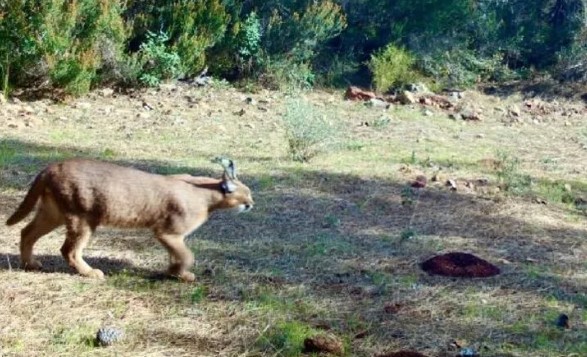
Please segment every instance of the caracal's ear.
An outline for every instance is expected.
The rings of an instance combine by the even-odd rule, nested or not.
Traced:
[[[211,161],[214,163],[218,163],[223,167],[225,174],[229,179],[233,180],[237,180],[236,172],[236,168],[234,162],[230,159],[223,157],[217,157]]]
[[[237,180],[236,173],[236,168],[233,161],[227,158],[222,157],[218,157],[211,161],[219,164],[223,167],[224,171],[222,184],[222,188],[225,192],[230,193],[234,192],[238,186],[232,181]]]

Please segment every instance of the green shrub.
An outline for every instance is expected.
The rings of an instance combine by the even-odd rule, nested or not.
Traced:
[[[424,74],[433,79],[442,86],[449,87],[470,87],[478,83],[488,81],[504,81],[513,79],[517,77],[516,73],[508,68],[504,63],[502,55],[498,54],[488,57],[481,56],[475,50],[464,49],[455,48],[447,51],[438,51],[430,55],[423,55],[419,60],[417,65]]]
[[[340,126],[335,123],[330,123],[327,114],[310,104],[300,99],[295,99],[288,102],[286,106],[286,111],[282,118],[285,126],[289,152],[294,160],[303,162],[308,161],[320,153],[334,148],[337,141],[340,136],[341,130]]]
[[[169,49],[166,44],[170,38],[163,32],[156,33],[148,32],[147,37],[147,41],[141,45],[139,54],[140,62],[144,66],[139,78],[143,84],[151,87],[159,85],[161,81],[175,78],[179,75],[181,62],[179,55],[174,51]]]
[[[204,66],[206,59],[206,50],[222,39],[226,31],[227,24],[229,19],[221,0],[205,0],[201,1],[181,0],[162,2],[155,0],[131,0],[128,5],[127,18],[128,22],[133,24],[133,31],[130,42],[141,43],[147,42],[151,33],[166,33],[169,41],[167,45],[170,53],[176,53],[181,61],[181,72],[186,75],[192,75],[198,73]]]
[[[237,63],[239,68],[239,72],[248,74],[252,73],[254,65],[260,61],[261,25],[259,18],[254,11],[248,15],[243,24],[242,28],[239,32],[237,38]]]
[[[313,86],[315,77],[310,65],[307,63],[298,63],[289,59],[282,58],[272,60],[268,59],[264,61],[263,73],[259,76],[260,84],[267,88],[292,92],[300,91],[309,89]]]
[[[373,75],[373,81],[378,91],[385,92],[395,87],[403,87],[413,82],[417,79],[417,75],[413,67],[415,60],[414,56],[404,48],[391,44],[372,55],[368,65]]]
[[[35,69],[41,61],[42,55],[41,43],[38,39],[40,23],[43,17],[43,6],[33,1],[13,0],[0,1],[0,71],[3,95],[7,96],[11,86],[30,85],[38,82],[38,77],[45,76],[46,70],[40,76]]]

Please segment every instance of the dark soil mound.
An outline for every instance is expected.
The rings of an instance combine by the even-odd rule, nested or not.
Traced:
[[[471,254],[458,252],[454,252],[434,257],[421,263],[421,268],[430,274],[454,277],[490,277],[500,273],[500,269],[492,264]]]

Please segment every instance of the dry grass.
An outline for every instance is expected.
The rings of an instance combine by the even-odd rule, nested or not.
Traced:
[[[162,248],[145,232],[101,230],[86,253],[91,264],[107,272],[107,281],[97,282],[72,275],[59,255],[64,231],[53,232],[35,246],[48,273],[23,273],[18,267],[18,228],[0,227],[0,354],[15,356],[67,355],[221,356],[299,355],[299,343],[306,335],[325,328],[343,340],[349,356],[369,356],[402,348],[416,350],[431,356],[456,355],[449,343],[457,339],[482,348],[483,356],[587,356],[587,218],[571,203],[559,201],[546,182],[571,185],[573,197],[587,196],[587,150],[580,148],[580,133],[587,132],[584,115],[536,124],[505,126],[495,108],[520,98],[495,99],[481,96],[470,99],[485,106],[485,121],[474,123],[452,121],[440,113],[425,118],[416,107],[384,111],[341,100],[341,93],[306,93],[306,99],[323,108],[348,128],[341,150],[322,154],[305,164],[290,161],[279,116],[284,112],[285,97],[268,91],[254,95],[258,105],[245,104],[245,95],[231,89],[191,89],[179,87],[106,99],[93,94],[72,104],[52,105],[36,102],[0,107],[0,220],[4,221],[19,202],[30,179],[48,161],[77,155],[96,157],[163,173],[185,172],[219,175],[210,158],[223,153],[235,158],[243,180],[253,188],[256,208],[246,215],[217,214],[189,239],[198,260],[194,269],[199,281],[192,286],[157,277],[167,262]],[[426,276],[417,264],[436,254],[457,250],[470,252],[500,266],[503,274],[489,279],[466,280]],[[415,205],[401,205],[405,185],[420,173],[430,177],[439,172],[442,178],[471,179],[488,178],[490,187],[447,189],[441,180],[423,189]],[[528,175],[535,183],[523,197],[496,191],[498,150],[521,162],[512,174]],[[99,326],[112,325],[125,329],[126,339],[109,348],[95,347],[93,338]],[[569,313],[572,329],[558,331],[553,322],[560,313]],[[8,128],[8,124],[33,118],[32,127]],[[34,114],[19,115],[23,106],[30,106]],[[402,234],[408,229],[414,231],[411,239]],[[155,108],[145,112],[143,102]],[[548,202],[536,204],[536,195]]]

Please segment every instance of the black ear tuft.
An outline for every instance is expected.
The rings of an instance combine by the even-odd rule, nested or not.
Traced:
[[[221,184],[221,187],[224,193],[231,193],[235,191],[236,189],[236,187],[234,183],[228,180],[223,180]]]

